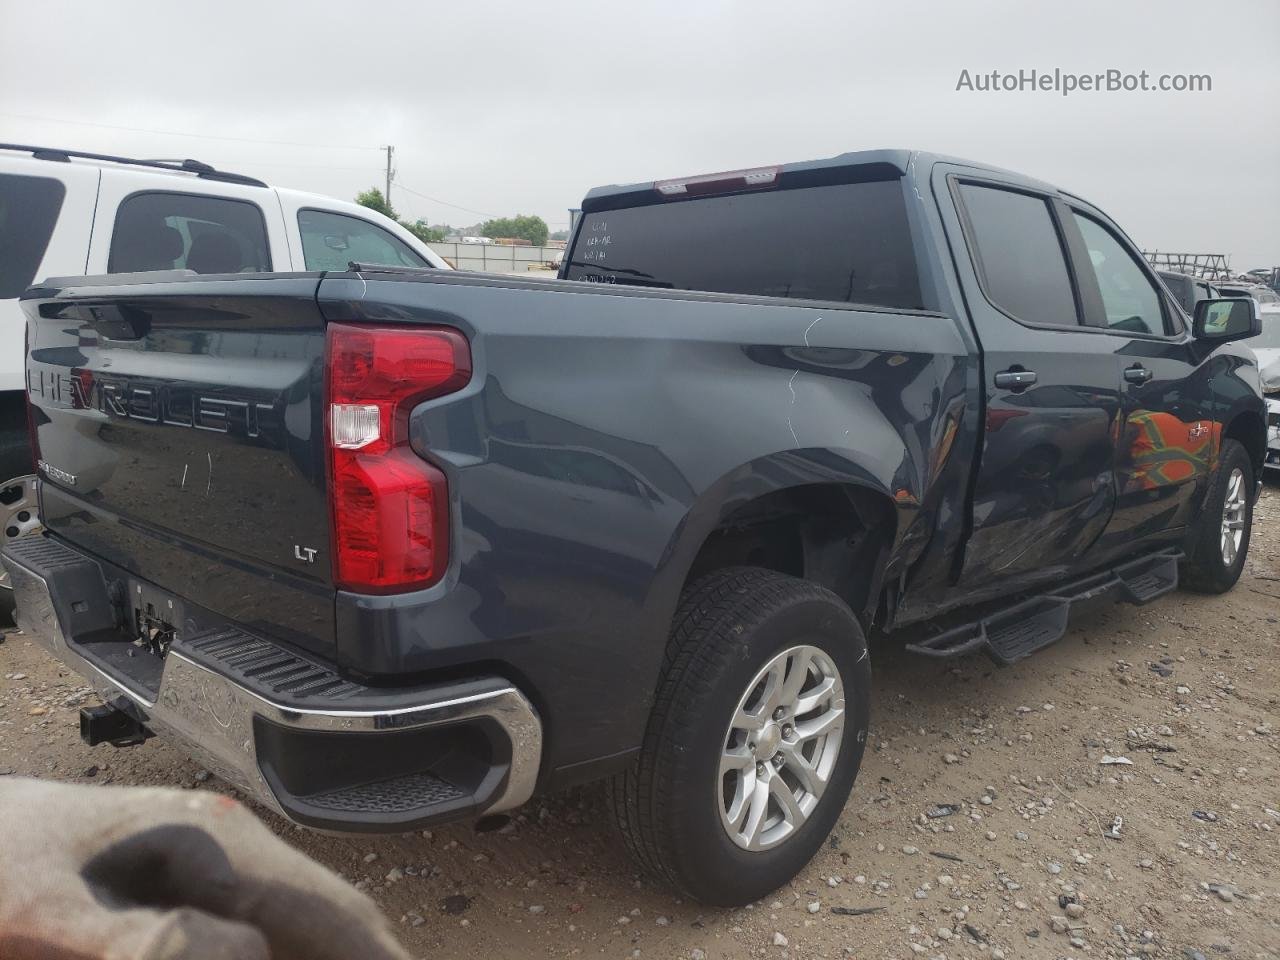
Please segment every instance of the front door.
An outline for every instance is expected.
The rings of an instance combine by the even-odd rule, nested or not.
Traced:
[[[1113,345],[1123,393],[1122,424],[1116,456],[1117,505],[1100,547],[1105,554],[1126,552],[1140,541],[1176,538],[1193,518],[1192,514],[1203,497],[1217,450],[1220,428],[1212,411],[1212,382],[1207,350],[1192,338],[1180,314],[1168,300],[1143,258],[1107,220],[1094,211],[1072,204],[1070,226],[1078,232],[1082,297],[1087,321],[1104,332]]]

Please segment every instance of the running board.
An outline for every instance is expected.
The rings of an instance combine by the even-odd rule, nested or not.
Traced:
[[[923,640],[905,645],[909,652],[938,659],[950,659],[983,649],[997,665],[1009,666],[1060,640],[1067,630],[1070,608],[1076,603],[1110,596],[1135,605],[1146,604],[1178,587],[1178,563],[1184,556],[1180,550],[1168,549],[1133,560],[1104,572],[1085,577],[1040,595],[1025,599],[974,622],[955,627]]]

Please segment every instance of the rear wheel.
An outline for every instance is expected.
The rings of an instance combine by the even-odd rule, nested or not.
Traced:
[[[1183,563],[1180,572],[1181,581],[1186,588],[1205,593],[1222,593],[1231,589],[1241,576],[1249,547],[1253,512],[1254,472],[1253,463],[1243,445],[1232,439],[1225,439],[1222,444],[1218,467],[1194,532],[1190,559]]]
[[[815,584],[754,567],[715,572],[687,589],[673,623],[663,675],[638,763],[612,783],[611,800],[615,816],[632,854],[652,876],[694,898],[713,905],[734,906],[757,900],[792,878],[810,860],[839,818],[860,764],[867,730],[869,673],[864,636],[849,608],[834,594]]]

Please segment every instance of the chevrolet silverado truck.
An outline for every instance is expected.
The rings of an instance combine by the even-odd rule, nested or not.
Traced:
[[[1187,318],[1116,224],[1086,200],[1017,174],[919,152],[883,152],[590,191],[557,281],[351,264],[333,272],[200,276],[178,272],[48,280],[25,293],[28,387],[44,532],[10,541],[3,551],[24,629],[95,684],[104,702],[80,715],[86,741],[137,744],[153,733],[174,737],[219,776],[298,824],[331,831],[409,831],[438,821],[511,811],[537,793],[604,777],[624,840],[649,874],[709,904],[746,904],[788,880],[812,857],[839,817],[863,757],[872,694],[867,637],[902,638],[930,677],[941,659],[982,651],[1008,665],[1061,638],[1073,605],[1106,597],[1144,604],[1177,587],[1226,592],[1242,573],[1266,446],[1258,368],[1243,340],[1259,332],[1258,310],[1248,300],[1204,300]]]

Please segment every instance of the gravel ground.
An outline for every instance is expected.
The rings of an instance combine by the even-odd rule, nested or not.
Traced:
[[[271,827],[375,897],[415,956],[438,958],[630,957],[675,958],[1149,957],[1187,958],[1280,958],[1280,488],[1272,483],[1258,508],[1248,569],[1232,594],[1214,598],[1178,593],[1146,607],[1108,606],[1078,617],[1064,641],[1014,668],[998,670],[980,656],[950,665],[921,661],[889,649],[874,652],[873,734],[861,774],[834,837],[791,885],[752,907],[730,911],[701,909],[639,879],[611,830],[601,791],[593,788],[533,802],[502,828],[480,833],[469,823],[393,838],[332,838],[298,830],[263,812]],[[70,781],[226,789],[166,742],[123,750],[84,747],[77,738],[77,709],[91,697],[79,679],[17,633],[0,644],[0,772]],[[1104,835],[1119,822],[1119,840]]]

